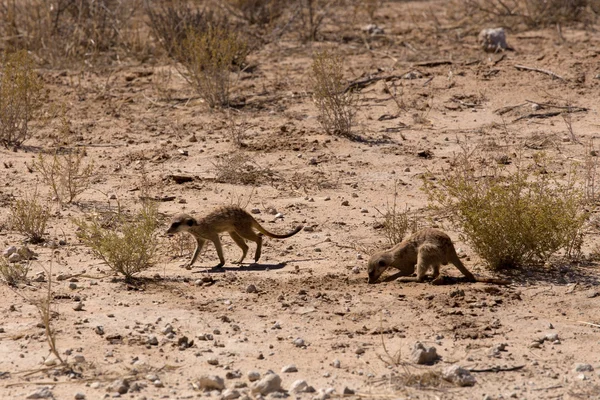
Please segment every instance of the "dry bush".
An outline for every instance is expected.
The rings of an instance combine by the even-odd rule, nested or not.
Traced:
[[[83,161],[86,154],[85,147],[78,149],[68,149],[61,154],[56,150],[52,156],[45,156],[40,153],[37,160],[34,164],[35,168],[41,173],[44,181],[52,190],[57,200],[61,203],[71,203],[90,186],[92,176],[94,172],[94,164],[92,160],[86,164]]]
[[[235,148],[239,149],[244,148],[248,146],[245,141],[248,137],[248,133],[249,125],[245,116],[243,114],[238,118],[231,113],[228,113],[228,118],[226,122],[227,130],[227,134],[229,139]]]
[[[209,27],[208,31],[199,33],[189,32],[178,50],[178,58],[185,68],[182,74],[199,95],[212,108],[229,106],[230,92],[232,84],[232,66],[239,66],[243,64],[248,52],[247,44],[238,33],[231,29],[216,27]]]
[[[156,251],[157,241],[155,231],[159,224],[157,207],[152,201],[144,201],[141,210],[129,218],[120,209],[115,213],[105,216],[95,215],[87,216],[89,222],[84,219],[74,220],[78,228],[77,235],[84,244],[91,248],[93,253],[100,258],[115,272],[123,275],[127,281],[132,280],[135,275],[150,268]]]
[[[251,25],[257,25],[262,26],[270,24],[281,16],[289,4],[287,1],[275,0],[226,0],[229,10],[239,17],[247,21]]]
[[[352,132],[352,128],[355,124],[354,120],[357,110],[358,97],[354,92],[346,90],[347,84],[343,77],[343,67],[344,63],[341,55],[326,51],[315,53],[312,65],[312,73],[310,81],[310,86],[313,93],[313,99],[319,111],[319,121],[327,133],[352,138],[357,138]]]
[[[513,171],[502,165],[483,165],[473,161],[473,153],[464,149],[456,161],[455,168],[444,172],[440,179],[433,180],[425,178],[424,185],[430,201],[447,213],[456,222],[473,248],[491,268],[510,268],[535,263],[544,263],[559,250],[564,249],[569,257],[575,254],[581,244],[581,230],[587,218],[587,214],[583,208],[584,193],[571,174],[563,181],[561,174],[554,175],[548,172],[549,168],[543,165],[544,159],[541,155],[536,159],[537,165],[524,166],[518,165]]]
[[[401,242],[408,234],[416,232],[418,229],[419,225],[415,215],[410,212],[407,208],[400,210],[397,203],[398,193],[398,183],[396,180],[394,187],[394,194],[393,201],[391,205],[388,203],[384,212],[376,209],[382,218],[381,225],[382,233],[391,246]]]
[[[478,15],[488,20],[509,26],[516,24],[523,24],[527,27],[532,28],[555,25],[556,24],[568,24],[588,20],[600,12],[600,4],[595,0],[469,0],[464,3],[467,14]]]
[[[120,50],[128,51],[132,44],[128,41],[134,36],[132,30],[132,19],[140,6],[140,0],[60,0],[53,2],[42,0],[24,0],[20,1],[0,0],[0,33],[7,38],[7,50],[12,51],[24,49],[34,52],[39,61],[55,66],[60,66],[71,63],[75,60],[96,61],[101,54],[113,55]]]
[[[300,34],[303,41],[317,41],[319,37],[319,31],[323,24],[330,16],[332,9],[339,1],[323,0],[296,0],[296,9],[295,13],[299,16]]]
[[[268,180],[272,183],[274,176],[273,171],[261,167],[255,163],[246,155],[242,153],[236,152],[221,156],[214,165],[214,169],[216,176],[215,181],[222,183],[249,185],[256,185]]]
[[[10,286],[16,286],[20,282],[27,282],[27,276],[30,270],[30,262],[17,262],[11,263],[4,257],[0,255],[0,275],[6,284]]]
[[[6,147],[17,147],[30,137],[29,123],[43,102],[43,83],[33,68],[33,62],[25,50],[6,55],[0,67],[0,143]]]
[[[146,12],[150,21],[149,24],[153,34],[169,56],[178,60],[181,56],[185,57],[186,55],[180,52],[181,43],[185,41],[190,31],[198,34],[207,32],[211,26],[212,28],[228,26],[228,22],[226,18],[220,17],[211,10],[192,7],[186,2],[179,0],[171,0],[167,1],[147,1],[146,6]]]
[[[43,242],[43,238],[50,215],[50,209],[45,205],[41,204],[37,191],[35,191],[31,197],[17,200],[10,206],[10,213],[9,220],[11,228],[26,236],[29,242],[34,243],[38,243]]]

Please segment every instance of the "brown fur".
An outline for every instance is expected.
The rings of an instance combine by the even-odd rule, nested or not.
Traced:
[[[386,269],[392,267],[399,270],[397,275],[401,276],[400,280],[404,282],[423,282],[429,268],[433,268],[433,284],[440,284],[444,282],[443,276],[440,275],[440,265],[446,265],[450,262],[470,281],[505,284],[510,282],[492,278],[476,278],[464,265],[457,256],[455,248],[449,236],[440,230],[428,228],[415,233],[390,249],[376,253],[369,259],[368,268],[368,283],[375,283]],[[415,271],[416,266],[417,277],[410,277]]]
[[[244,210],[236,206],[227,206],[215,210],[203,218],[198,220],[186,214],[178,214],[173,219],[171,225],[167,231],[167,234],[173,234],[181,232],[187,232],[194,236],[197,242],[195,250],[191,260],[186,268],[191,268],[200,252],[206,240],[210,240],[214,243],[220,262],[217,267],[223,266],[225,261],[219,236],[220,233],[227,232],[238,246],[242,249],[243,253],[238,263],[242,263],[248,251],[248,247],[245,242],[245,239],[253,241],[257,244],[254,261],[257,262],[261,255],[262,239],[262,235],[255,233],[254,229],[267,236],[280,239],[286,238],[294,235],[302,229],[302,226],[297,226],[294,230],[287,234],[280,235],[272,233],[263,228],[251,215]]]

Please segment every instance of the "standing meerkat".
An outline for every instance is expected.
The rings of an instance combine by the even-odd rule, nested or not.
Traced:
[[[368,264],[368,283],[375,283],[384,271],[390,267],[398,268],[401,282],[423,282],[429,268],[433,268],[433,279],[432,284],[442,284],[444,279],[440,274],[440,264],[446,265],[450,262],[470,281],[503,284],[509,284],[506,280],[491,278],[476,278],[464,265],[460,260],[450,237],[445,233],[437,229],[427,228],[413,234],[390,249],[372,254]],[[417,277],[410,277],[415,271],[415,265]]]
[[[203,218],[198,220],[186,214],[179,214],[174,217],[167,232],[169,235],[181,232],[187,232],[196,238],[197,243],[192,258],[186,268],[190,269],[200,252],[206,240],[210,240],[214,243],[220,262],[215,268],[223,267],[225,261],[219,236],[220,233],[227,232],[238,246],[242,249],[243,253],[238,263],[242,263],[248,250],[245,239],[253,241],[257,244],[254,261],[258,261],[261,255],[262,241],[262,234],[272,238],[282,239],[290,237],[299,232],[303,226],[297,226],[294,230],[287,234],[280,235],[272,233],[263,228],[251,215],[241,208],[236,206],[226,206],[215,210]],[[258,235],[254,230],[260,231]]]

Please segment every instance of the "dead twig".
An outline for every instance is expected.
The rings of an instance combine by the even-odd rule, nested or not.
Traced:
[[[553,117],[562,114],[562,112],[560,111],[552,111],[554,112],[540,113],[533,113],[529,114],[519,117],[512,121],[512,122],[516,122],[525,119],[535,118],[539,119],[543,119]]]
[[[370,77],[360,79],[350,82],[344,90],[344,94],[345,93],[351,90],[358,89],[362,89],[367,86],[373,83],[378,81],[383,80],[387,81],[393,79],[401,79],[404,74],[400,75],[375,76],[368,76]]]
[[[527,104],[528,103],[521,103],[521,104],[509,106],[502,107],[494,111],[496,114],[501,115],[505,114],[517,108],[519,108]]]
[[[600,328],[600,324],[597,324],[584,321],[578,321],[579,323],[584,324],[595,327]]]
[[[506,367],[500,367],[496,366],[488,368],[478,369],[469,369],[470,372],[476,373],[495,372],[493,373],[502,372],[506,372],[517,371],[525,367],[525,365],[518,365],[520,366]]]
[[[527,103],[536,104],[542,107],[553,108],[568,110],[570,112],[584,111],[588,111],[588,108],[575,106],[560,106],[547,103],[536,102],[534,101],[529,100],[525,100]]]
[[[525,66],[523,65],[515,65],[515,69],[521,70],[532,71],[546,74],[554,78],[561,79],[559,80],[565,81],[567,80],[563,77],[553,72],[548,70]]]
[[[414,64],[415,66],[428,67],[433,67],[441,65],[453,64],[454,63],[450,60],[429,60],[431,61],[427,61],[419,62]]]

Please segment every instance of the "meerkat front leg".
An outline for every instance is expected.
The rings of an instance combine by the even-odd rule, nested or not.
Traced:
[[[216,234],[209,239],[214,243],[220,262],[219,264],[214,267],[214,268],[218,269],[224,266],[225,262],[221,243],[218,234]]]
[[[196,247],[190,262],[184,267],[189,270],[192,269],[192,266],[196,260],[199,254],[202,249],[205,242],[205,240],[201,238],[197,237],[196,238]]]

